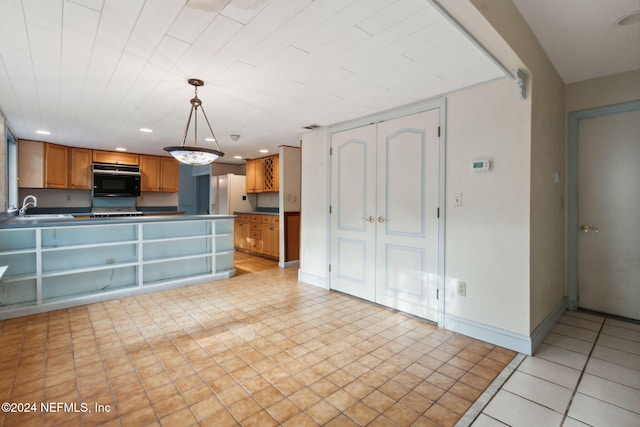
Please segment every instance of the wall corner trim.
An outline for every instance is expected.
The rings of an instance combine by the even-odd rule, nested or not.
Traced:
[[[323,288],[329,290],[329,284],[326,277],[323,277],[307,273],[305,273],[298,269],[298,280],[303,283]]]
[[[544,340],[548,334],[565,312],[568,306],[568,299],[565,295],[558,303],[550,313],[546,317],[535,329],[531,335],[532,353],[535,351]]]

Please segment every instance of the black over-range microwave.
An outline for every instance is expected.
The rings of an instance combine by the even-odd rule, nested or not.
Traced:
[[[93,176],[93,187],[92,196],[97,197],[136,197],[140,195],[140,185],[141,175],[139,166],[96,163],[92,164]]]

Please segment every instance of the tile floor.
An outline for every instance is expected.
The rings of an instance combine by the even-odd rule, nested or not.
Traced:
[[[7,320],[0,322],[0,394],[2,402],[36,403],[36,411],[28,413],[0,413],[0,426],[78,425],[137,426],[151,425],[182,426],[194,425],[297,426],[314,425],[453,426],[516,355],[511,351],[444,330],[407,315],[335,292],[297,283],[297,268],[277,269],[267,262],[258,267],[247,264],[242,271],[260,270],[225,280]],[[593,380],[583,386],[584,397],[573,405],[588,405],[600,378],[597,373],[611,368],[600,363],[592,365]],[[40,405],[62,403],[57,412],[43,412]],[[499,399],[487,408],[490,414],[497,415]],[[515,380],[508,386],[514,389],[522,385]],[[561,357],[548,350],[549,358]],[[608,346],[601,351],[615,351]]]
[[[607,427],[640,426],[640,324],[624,322],[587,313],[567,311],[532,357],[516,357],[513,362],[517,367],[494,396],[473,423],[473,427],[498,426],[600,426]],[[476,416],[470,413],[460,421],[467,426]],[[519,358],[524,359],[517,365]]]

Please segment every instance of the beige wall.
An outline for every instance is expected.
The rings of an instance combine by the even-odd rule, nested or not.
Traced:
[[[640,69],[626,72],[603,77],[570,84],[566,86],[566,113],[570,112],[622,103],[640,99]]]
[[[320,128],[301,134],[301,241],[299,277],[301,281],[323,287],[328,288],[329,284],[328,279],[328,240],[329,236],[328,232],[329,180],[328,133],[327,128]]]
[[[529,336],[529,249],[530,245],[529,226],[530,202],[530,101],[521,101],[511,79],[498,81],[447,96],[446,171],[446,286],[445,309],[447,316],[455,316],[466,321],[504,330],[525,336]],[[471,161],[486,158],[493,160],[493,170],[486,173],[473,173],[470,169]],[[456,281],[467,282],[467,294],[464,298],[456,295]],[[453,193],[462,193],[462,207],[452,207]]]
[[[556,171],[562,179],[566,176],[565,166],[564,111],[564,84],[528,26],[511,0],[471,0],[474,5],[523,63],[530,79],[531,117],[530,149],[531,153],[530,216],[530,281],[529,285],[530,303],[530,321],[529,332],[533,332],[561,301],[566,294],[565,277],[565,227],[564,182],[555,183]]]
[[[6,156],[7,152],[6,131],[6,125],[4,116],[0,113],[0,212],[6,212],[7,208],[7,195],[8,191],[7,174],[6,166],[7,160]]]

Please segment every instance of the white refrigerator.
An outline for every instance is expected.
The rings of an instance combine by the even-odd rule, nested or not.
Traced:
[[[223,215],[229,215],[235,212],[255,212],[256,204],[255,194],[246,194],[246,177],[242,175],[226,174],[227,175],[211,176],[211,194],[212,208],[211,213]]]

